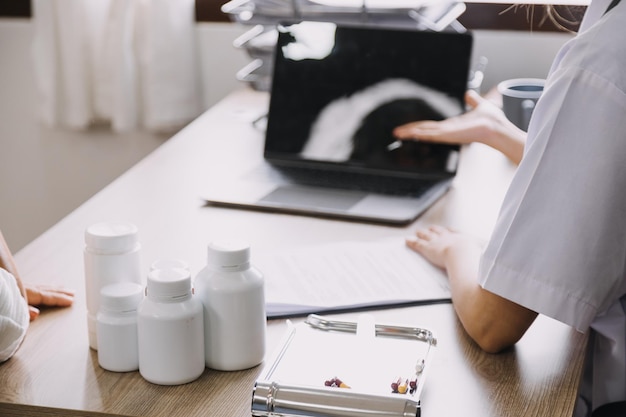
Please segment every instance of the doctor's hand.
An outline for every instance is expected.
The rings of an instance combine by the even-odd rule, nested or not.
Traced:
[[[467,251],[471,252],[475,247],[480,251],[481,244],[476,240],[445,227],[436,225],[431,226],[417,230],[414,236],[406,238],[406,245],[421,255],[435,266],[447,270],[454,257]]]
[[[515,163],[519,163],[523,155],[524,145],[526,138],[526,132],[518,128],[508,120],[500,108],[490,101],[482,97],[473,90],[468,90],[465,95],[466,103],[471,110],[463,114],[440,121],[425,120],[409,123],[395,128],[393,132],[396,137],[401,140],[411,140],[455,144],[467,144],[473,142],[483,143],[501,152]]]

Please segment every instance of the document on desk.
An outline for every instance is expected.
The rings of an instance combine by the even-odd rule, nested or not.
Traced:
[[[445,273],[405,246],[403,238],[395,238],[363,242],[350,241],[314,246],[261,256],[254,261],[265,277],[267,318],[303,316],[312,313],[325,313],[446,302],[451,298]]]

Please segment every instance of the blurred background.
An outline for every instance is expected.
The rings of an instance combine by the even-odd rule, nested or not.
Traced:
[[[33,18],[33,5],[26,1],[24,8],[15,7],[21,0],[0,0],[0,228],[12,250],[17,251],[41,234],[176,133],[185,123],[165,129],[151,129],[141,125],[115,131],[109,122],[90,122],[88,126],[74,127],[42,122],[42,105],[50,104],[42,96],[40,75],[55,67],[36,58],[34,45],[41,34],[41,21]],[[490,4],[491,12],[500,23],[489,26],[485,15],[474,10],[465,20],[475,26],[474,62],[478,62],[484,56],[487,60],[481,91],[485,94],[501,80],[519,77],[544,78],[557,51],[573,34],[533,27],[539,22],[525,10],[506,9],[511,6]],[[197,82],[191,90],[196,94],[198,115],[235,89],[250,88],[250,84],[237,79],[236,74],[250,62],[251,58],[244,49],[233,46],[251,28],[219,10],[224,1],[199,0],[195,3],[190,25],[193,44],[187,46],[195,66]],[[160,74],[160,84],[177,81],[173,75]],[[516,23],[505,23],[512,18]]]

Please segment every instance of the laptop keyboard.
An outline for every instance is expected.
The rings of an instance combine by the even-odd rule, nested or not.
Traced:
[[[363,174],[347,172],[329,172],[325,170],[306,169],[285,167],[280,167],[279,170],[285,177],[298,184],[328,188],[339,189],[344,189],[385,194],[399,196],[409,196],[414,197],[419,196],[428,190],[433,183],[428,181],[399,177],[393,178],[385,177],[369,174]]]

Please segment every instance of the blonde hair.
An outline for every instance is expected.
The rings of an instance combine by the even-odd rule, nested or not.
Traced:
[[[582,6],[565,6],[545,5],[545,12],[546,16],[554,25],[563,30],[573,32],[572,27],[577,27],[580,23],[584,14],[586,7]]]
[[[525,10],[527,20],[532,27],[540,27],[548,22],[560,30],[571,32],[576,32],[584,14],[586,7],[582,6],[545,5],[520,4],[512,4],[501,13],[505,13],[510,11],[515,12],[519,11],[520,9]],[[535,26],[535,19],[538,19]]]

